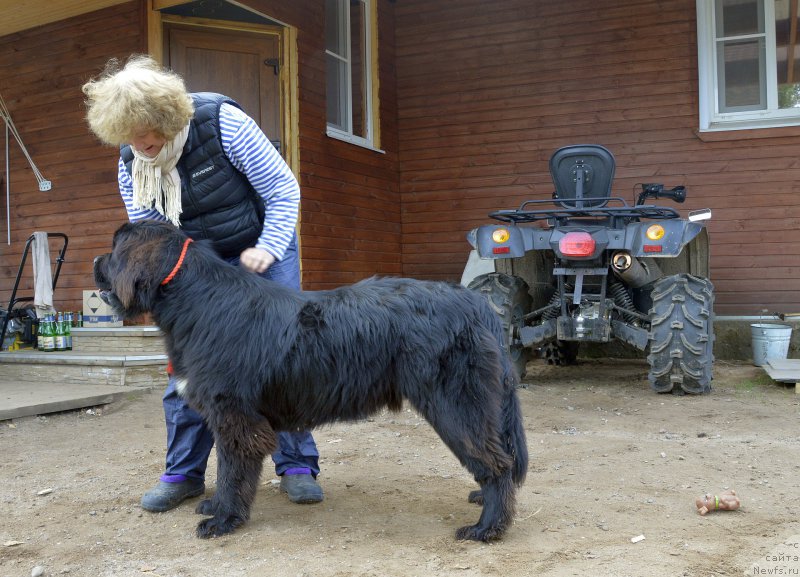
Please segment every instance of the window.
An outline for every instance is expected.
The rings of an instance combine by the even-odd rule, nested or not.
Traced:
[[[377,146],[376,123],[374,116],[377,84],[375,59],[376,29],[374,18],[374,0],[325,0],[326,14],[326,61],[327,123],[328,135],[370,148]]]
[[[798,47],[798,7],[800,0],[697,0],[698,42],[700,103],[700,131],[742,129],[800,125],[800,51]]]

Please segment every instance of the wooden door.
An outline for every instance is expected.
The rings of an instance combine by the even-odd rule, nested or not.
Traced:
[[[164,24],[165,64],[183,76],[190,92],[206,91],[225,94],[239,103],[248,114],[257,121],[270,140],[283,152],[279,144],[281,137],[281,111],[279,69],[279,34],[232,30],[174,24]]]

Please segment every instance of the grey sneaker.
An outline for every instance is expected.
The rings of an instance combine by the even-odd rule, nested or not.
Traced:
[[[313,475],[308,474],[281,475],[280,491],[287,493],[289,500],[294,503],[303,504],[309,504],[318,503],[323,500],[323,492]]]
[[[155,487],[144,493],[141,500],[141,505],[143,509],[152,512],[164,512],[172,509],[188,498],[202,495],[205,491],[204,481],[200,480],[187,479],[186,481],[168,483],[160,480]]]

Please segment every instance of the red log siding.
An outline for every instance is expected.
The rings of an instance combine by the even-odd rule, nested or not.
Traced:
[[[84,118],[85,113],[81,85],[98,72],[109,58],[126,56],[144,50],[143,13],[139,2],[132,2],[0,38],[0,90],[15,124],[36,165],[52,184],[52,190],[40,193],[36,179],[13,136],[9,147],[11,159],[11,246],[7,244],[6,213],[2,208],[0,269],[0,307],[8,304],[26,241],[34,231],[63,232],[69,236],[69,245],[54,296],[55,305],[58,310],[76,310],[82,306],[82,290],[93,288],[91,265],[93,258],[110,247],[112,232],[127,219],[116,186],[116,151],[100,145],[89,133]],[[18,296],[32,296],[32,259],[29,254]],[[51,258],[54,262],[61,243],[54,238],[51,242]],[[3,161],[0,178],[5,179],[5,165]],[[4,182],[1,195],[7,194]]]
[[[4,249],[0,250],[0,307],[8,303],[26,240],[37,229],[69,234],[69,246],[55,295],[55,306],[61,310],[77,309],[81,304],[81,290],[92,288],[91,262],[94,256],[109,249],[112,232],[127,218],[116,188],[116,151],[100,145],[86,128],[80,85],[99,72],[109,57],[126,58],[129,54],[146,50],[146,22],[142,2],[132,2],[0,38],[0,90],[28,149],[40,170],[54,183],[51,192],[42,193],[18,146],[11,144],[11,246],[5,246],[5,210],[0,227]],[[327,138],[325,112],[324,4],[315,0],[284,1],[252,1],[252,7],[298,28],[300,144],[300,179],[303,196],[301,211],[301,244],[304,288],[313,289],[328,288],[376,274],[397,274],[401,273],[396,108],[394,73],[394,6],[387,0],[379,0],[381,74],[393,76],[380,82],[383,154]],[[18,297],[33,294],[30,257]]]
[[[574,1],[567,4],[533,0],[445,0],[438,2],[403,0],[396,5],[396,42],[402,212],[403,271],[405,275],[438,279],[459,279],[469,248],[463,236],[471,228],[486,221],[489,210],[515,207],[528,198],[548,198],[553,188],[546,163],[554,150],[567,144],[598,143],[609,147],[617,158],[616,194],[631,199],[635,183],[650,182],[687,186],[689,198],[678,209],[713,208],[710,224],[712,279],[717,287],[717,314],[758,314],[762,311],[800,312],[800,203],[797,198],[800,170],[797,139],[781,131],[738,131],[717,142],[703,141],[697,134],[698,114],[695,3],[691,0]]]
[[[583,141],[607,145],[618,158],[616,193],[630,198],[636,182],[649,181],[687,185],[690,200],[680,209],[711,207],[712,277],[717,287],[718,314],[757,314],[763,309],[787,312],[800,311],[800,242],[796,138],[785,131],[742,131],[711,139],[698,138],[695,12],[692,0],[571,2],[568,7],[539,0],[444,0],[437,2],[379,0],[382,155],[325,136],[324,11],[320,1],[251,0],[254,8],[298,28],[300,117],[301,244],[305,288],[327,288],[375,274],[401,274],[425,278],[458,279],[468,250],[464,236],[469,229],[486,221],[489,210],[516,206],[527,198],[546,198],[552,190],[546,162],[555,148]],[[85,127],[80,87],[110,56],[124,57],[145,48],[145,21],[140,2],[129,3],[0,38],[0,90],[36,164],[53,183],[53,190],[42,194],[16,143],[11,142],[11,246],[5,246],[5,217],[0,225],[4,247],[0,254],[0,306],[8,299],[26,238],[36,229],[69,233],[70,246],[56,293],[56,306],[66,309],[79,307],[81,290],[91,287],[91,257],[108,248],[111,233],[126,218],[115,189],[115,152],[96,143]],[[26,271],[21,290],[30,292],[30,271]]]
[[[252,1],[248,5],[298,29],[300,154],[300,181],[302,193],[300,233],[304,288],[313,290],[331,288],[375,275],[397,275],[401,273],[401,236],[398,172],[398,138],[396,118],[396,88],[394,76],[394,5],[388,0],[378,0],[381,142],[383,153],[363,148],[328,137],[326,131],[324,24],[324,3],[317,0],[302,0],[294,2],[279,2],[275,0]]]

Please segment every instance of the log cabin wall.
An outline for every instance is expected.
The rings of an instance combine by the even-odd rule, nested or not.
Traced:
[[[564,3],[537,0],[440,0],[398,0],[396,7],[396,37],[404,275],[435,279],[459,279],[470,248],[463,237],[469,229],[490,221],[485,215],[492,210],[515,207],[529,198],[549,198],[553,188],[546,162],[559,146],[591,142],[607,146],[618,160],[614,193],[632,200],[635,183],[652,182],[687,186],[688,199],[679,211],[710,207],[711,277],[716,287],[716,312],[722,315],[756,315],[766,308],[771,312],[800,312],[800,222],[798,138],[785,130],[735,131],[718,136],[718,141],[698,135],[698,93],[695,1],[691,0],[580,0]]]
[[[325,136],[324,12],[320,1],[251,0],[252,7],[298,28],[300,120],[301,237],[305,288],[327,288],[375,274],[403,274],[415,277],[458,280],[469,248],[463,237],[470,228],[488,221],[488,211],[516,206],[527,198],[547,198],[553,190],[546,163],[555,148],[584,141],[607,145],[618,158],[616,193],[631,199],[634,183],[648,181],[687,185],[689,199],[680,209],[711,207],[712,278],[717,288],[718,314],[758,314],[765,308],[785,312],[800,311],[798,223],[796,137],[780,130],[732,132],[714,139],[697,134],[697,60],[695,10],[692,0],[571,2],[568,6],[536,0],[459,1],[379,0],[382,155]],[[70,244],[55,298],[60,309],[78,308],[82,289],[91,288],[91,258],[109,247],[111,232],[126,218],[115,188],[115,151],[99,145],[85,127],[80,85],[108,60],[146,49],[144,2],[136,1],[0,37],[0,91],[35,162],[54,187],[42,193],[17,144],[11,141],[11,245],[5,245],[5,202],[0,210],[0,307],[8,298],[26,240],[36,229],[69,233]],[[20,292],[31,291],[30,259]]]
[[[42,192],[18,145],[11,143],[11,244],[7,246],[4,202],[0,227],[0,308],[8,303],[26,240],[36,230],[69,234],[69,244],[54,298],[57,310],[75,310],[81,307],[82,290],[93,288],[91,265],[93,257],[109,249],[112,233],[127,218],[118,194],[116,182],[116,151],[100,144],[87,130],[81,84],[98,73],[110,57],[125,59],[130,53],[147,51],[147,21],[144,1],[131,2],[0,37],[0,90],[26,146],[38,168],[54,184],[50,192]],[[290,2],[253,0],[250,6],[298,29],[300,149],[300,179],[302,194],[300,233],[304,288],[312,289],[330,288],[375,274],[394,275],[401,274],[400,207],[398,186],[396,106],[394,74],[393,5],[387,0],[379,0],[381,152],[371,151],[326,136],[324,25],[324,3],[313,0]],[[29,256],[17,296],[33,295],[32,260]],[[60,242],[51,240],[51,257],[55,259]]]
[[[126,56],[144,49],[145,37],[141,35],[145,15],[138,1],[117,6],[5,36],[0,39],[0,90],[16,127],[36,166],[53,185],[50,191],[40,193],[37,181],[20,148],[12,137],[9,148],[10,162],[10,216],[11,244],[7,244],[6,203],[2,202],[0,230],[0,308],[8,304],[27,239],[36,231],[61,232],[68,235],[69,243],[54,297],[57,310],[79,310],[82,304],[82,290],[93,288],[91,267],[94,256],[108,250],[113,230],[127,218],[116,187],[116,151],[103,147],[90,135],[86,124],[81,85],[98,72],[109,58]],[[32,259],[29,255],[17,296],[33,296]],[[50,244],[53,264],[62,244],[60,239],[51,239]],[[5,178],[4,163],[0,177]],[[4,182],[1,194],[7,194]]]
[[[375,275],[401,275],[401,240],[396,92],[394,65],[394,3],[389,0],[378,0],[379,80],[381,153],[328,137],[326,133],[324,2],[317,0],[283,2],[271,1],[251,1],[249,5],[283,22],[297,27],[299,54],[300,181],[302,193],[300,233],[304,288],[313,290],[331,288]]]

